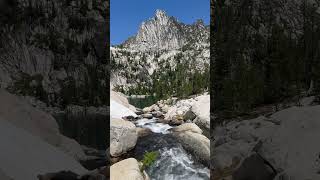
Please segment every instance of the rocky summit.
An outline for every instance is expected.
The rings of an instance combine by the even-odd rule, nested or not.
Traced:
[[[193,24],[189,25],[180,22],[174,17],[167,15],[165,11],[161,10],[157,10],[154,17],[142,23],[136,36],[130,38],[122,44],[126,48],[143,51],[150,50],[162,50],[179,49],[183,47],[184,45],[192,43],[209,43],[209,27],[204,24],[202,20],[199,20]]]

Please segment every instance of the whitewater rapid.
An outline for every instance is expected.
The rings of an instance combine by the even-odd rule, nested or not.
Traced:
[[[210,170],[203,165],[193,160],[191,155],[187,153],[176,139],[171,135],[170,130],[173,127],[167,124],[157,122],[156,118],[152,119],[141,119],[136,121],[135,123],[137,127],[148,128],[154,133],[148,137],[142,138],[140,143],[137,144],[139,151],[155,151],[155,150],[159,152],[159,155],[155,163],[150,167],[146,169],[148,174],[152,180],[210,180]],[[141,155],[141,152],[137,153]]]

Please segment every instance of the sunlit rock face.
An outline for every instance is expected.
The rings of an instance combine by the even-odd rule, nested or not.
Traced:
[[[182,48],[183,46],[192,41],[202,43],[209,40],[209,28],[205,26],[202,20],[199,20],[195,23],[191,25],[187,25],[178,21],[176,18],[167,15],[165,11],[161,10],[157,10],[154,17],[142,23],[136,36],[130,38],[123,44],[126,48],[138,50],[142,51],[163,50],[169,50]]]

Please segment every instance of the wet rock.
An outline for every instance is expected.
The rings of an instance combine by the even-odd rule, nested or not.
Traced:
[[[141,111],[136,111],[135,113],[138,115],[142,115],[143,113],[142,109]]]
[[[143,114],[142,116],[143,118],[152,119],[153,117],[153,115],[151,114]]]
[[[122,119],[130,121],[135,121],[137,118],[133,116],[127,116]]]
[[[136,130],[139,138],[140,137],[146,136],[152,133],[152,131],[151,130],[147,128],[143,128],[137,127]]]
[[[136,144],[138,138],[135,125],[131,122],[120,119],[116,119],[112,118],[111,120],[110,127],[110,155],[116,157],[121,155],[132,149],[133,149]]]
[[[152,112],[152,115],[157,118],[163,118],[164,117],[163,113],[159,111],[154,111],[156,112]]]

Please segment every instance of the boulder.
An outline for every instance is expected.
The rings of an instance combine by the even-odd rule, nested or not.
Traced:
[[[61,149],[78,160],[87,158],[81,148],[80,144],[73,140],[60,134],[58,125],[55,119],[49,114],[36,108],[32,107],[28,102],[21,98],[11,94],[0,88],[0,116],[2,119],[7,121],[19,128],[23,129],[34,135],[39,137],[46,142]]]
[[[111,118],[122,118],[126,116],[130,116],[137,117],[137,115],[133,112],[136,112],[127,107],[121,104],[116,101],[111,97],[110,102],[110,114]]]
[[[165,113],[167,113],[168,112],[170,107],[167,105],[163,105],[165,106],[161,107],[161,111]]]
[[[153,115],[149,113],[147,114],[143,114],[142,116],[143,118],[152,119],[153,117]]]
[[[191,121],[195,119],[197,117],[195,113],[190,110],[186,112],[183,116],[184,121],[191,120]]]
[[[152,115],[157,118],[164,117],[163,113],[159,111],[154,111],[156,112],[152,112]]]
[[[138,115],[142,115],[143,113],[142,109],[141,111],[136,111],[135,113]]]
[[[135,147],[137,140],[138,136],[137,134],[135,125],[131,122],[120,119],[116,119],[112,118],[111,120],[110,127],[110,155],[116,157],[126,153],[127,152]]]
[[[205,131],[210,131],[210,118],[204,118],[200,116],[198,117],[196,117],[193,121],[193,123],[197,124],[199,127]]]
[[[0,179],[2,180],[2,173],[7,176],[15,180],[29,180],[37,179],[37,175],[44,174],[53,172],[66,171],[71,171],[77,174],[84,174],[88,172],[82,165],[73,158],[58,148],[44,141],[41,137],[35,136],[29,132],[21,128],[19,128],[9,122],[4,120],[0,118],[0,140],[1,144],[0,159]]]
[[[122,119],[130,121],[134,121],[138,118],[137,117],[131,116],[126,116],[122,118]]]
[[[119,92],[111,91],[110,94],[110,99],[111,99],[118,103],[134,112],[136,111],[136,108],[130,104],[129,103],[129,102],[126,96],[123,94]]]
[[[183,118],[180,116],[175,116],[171,119],[164,119],[164,123],[166,123],[170,125],[175,126],[180,125],[184,123]]]
[[[145,113],[147,113],[155,111],[160,111],[160,109],[157,104],[154,104],[148,107],[143,108],[142,112],[143,111]]]
[[[149,179],[148,175],[144,172],[142,173],[140,170],[139,164],[137,160],[133,158],[128,158],[130,159],[126,159],[114,164],[110,167],[110,179],[113,180],[149,180]]]
[[[139,137],[143,137],[148,135],[153,132],[151,130],[147,128],[143,128],[137,127],[136,129],[138,136]]]
[[[193,123],[185,123],[183,124],[178,126],[171,129],[171,131],[176,132],[183,132],[188,131],[200,134],[202,134],[203,131],[195,124]]]
[[[208,95],[202,95],[197,97],[196,97],[191,109],[193,113],[194,112],[196,116],[196,118],[192,121],[195,123],[202,129],[205,131],[209,131],[210,129],[210,96]]]
[[[144,112],[142,113],[147,113],[151,112],[151,107],[146,107],[145,108],[144,107],[142,111]]]
[[[210,166],[210,140],[206,137],[204,135],[200,134],[190,131],[183,131],[185,132],[181,132],[175,133],[177,138],[184,148],[185,149],[189,152],[197,159],[202,163],[208,167]]]
[[[159,111],[160,109],[157,104],[155,104],[151,106],[151,111]]]

